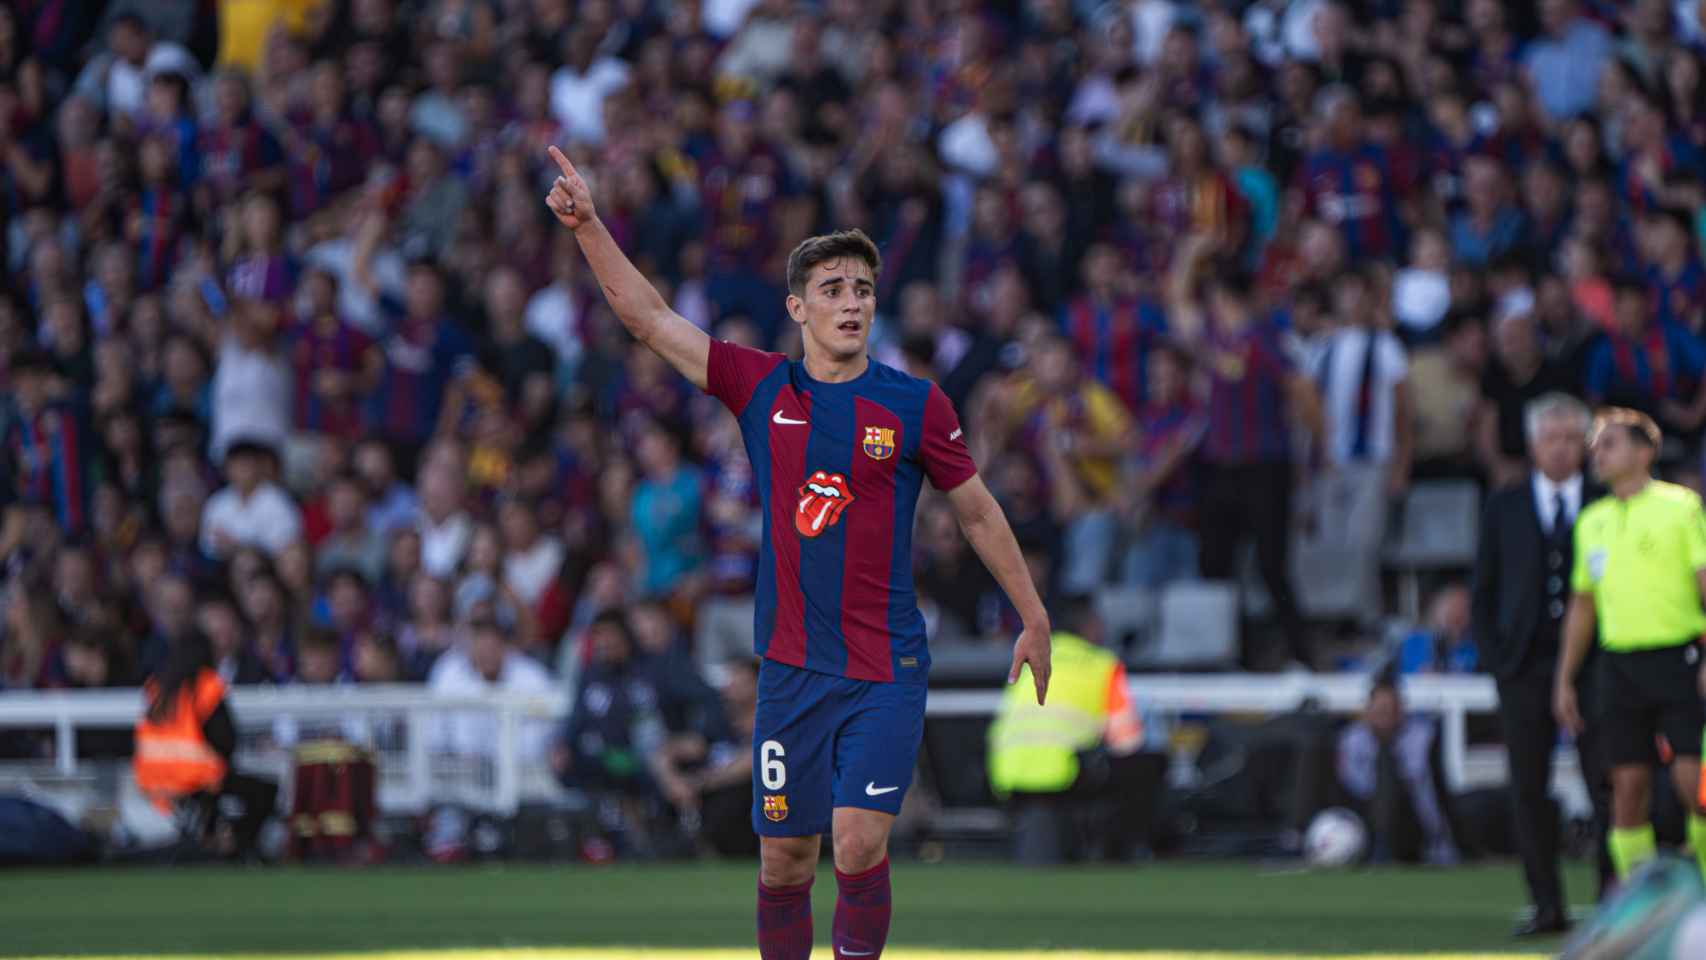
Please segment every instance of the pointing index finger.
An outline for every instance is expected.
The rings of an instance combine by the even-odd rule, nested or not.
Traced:
[[[554,162],[558,165],[565,177],[576,177],[577,173],[573,165],[555,144],[548,146],[548,154]]]

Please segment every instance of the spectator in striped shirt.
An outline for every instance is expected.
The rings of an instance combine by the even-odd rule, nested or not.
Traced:
[[[1138,438],[1136,452],[1127,465],[1127,479],[1122,492],[1127,519],[1137,528],[1136,536],[1123,561],[1123,581],[1156,590],[1174,580],[1196,576],[1198,569],[1197,507],[1200,487],[1196,455],[1206,424],[1203,411],[1190,389],[1190,357],[1177,345],[1165,341],[1148,353],[1148,396],[1136,415]]]
[[[49,508],[60,528],[69,533],[82,532],[88,525],[95,439],[79,403],[62,398],[57,370],[52,357],[38,351],[24,351],[14,355],[10,365],[10,401],[2,432],[4,464],[4,502],[35,503]]]
[[[1254,541],[1258,569],[1269,594],[1291,664],[1311,670],[1313,661],[1289,572],[1293,476],[1292,425],[1299,420],[1316,436],[1321,436],[1322,422],[1318,396],[1312,381],[1291,363],[1275,324],[1256,315],[1249,278],[1228,262],[1205,280],[1206,299],[1198,296],[1197,277],[1204,263],[1218,248],[1215,237],[1195,233],[1180,246],[1168,282],[1168,315],[1178,335],[1191,346],[1209,381],[1206,430],[1201,450],[1203,464],[1201,569],[1205,579],[1233,581],[1239,547],[1248,539]],[[1255,661],[1254,652],[1246,647],[1245,660]]]

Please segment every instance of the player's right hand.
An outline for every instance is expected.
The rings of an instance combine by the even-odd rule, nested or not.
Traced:
[[[546,205],[563,225],[574,231],[596,220],[596,212],[589,188],[570,161],[556,146],[548,147],[548,154],[560,169],[561,175],[554,182],[551,190],[545,199]]]
[[[1574,735],[1579,735],[1585,727],[1580,714],[1576,690],[1572,682],[1561,680],[1555,685],[1553,710],[1555,717],[1559,724],[1567,729]]]

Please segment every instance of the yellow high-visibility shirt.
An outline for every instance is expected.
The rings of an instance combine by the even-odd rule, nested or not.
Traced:
[[[1706,632],[1706,623],[1696,573],[1706,567],[1706,516],[1699,496],[1685,487],[1654,480],[1627,501],[1607,495],[1582,510],[1574,531],[1575,551],[1571,583],[1573,591],[1593,596],[1601,644],[1610,651],[1633,651],[1663,648],[1693,642]]]

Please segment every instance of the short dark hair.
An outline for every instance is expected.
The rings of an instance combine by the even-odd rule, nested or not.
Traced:
[[[1680,207],[1667,205],[1651,208],[1650,215],[1655,222],[1672,225],[1686,237],[1692,233],[1694,222],[1694,215],[1687,210]]]
[[[341,648],[341,641],[337,633],[328,628],[317,627],[311,629],[304,635],[300,645],[300,652],[338,652]]]
[[[1093,598],[1087,594],[1078,593],[1064,596],[1055,602],[1051,618],[1054,628],[1059,631],[1083,636],[1089,629],[1096,619],[1096,608]]]
[[[803,241],[790,253],[787,264],[787,281],[789,293],[803,298],[809,273],[818,264],[845,257],[861,258],[870,268],[874,278],[881,272],[881,255],[875,243],[861,229],[855,229],[810,237]]]
[[[1395,698],[1401,698],[1397,677],[1390,671],[1383,671],[1372,681],[1367,698],[1371,701],[1381,694],[1389,694]]]
[[[1246,299],[1253,295],[1255,287],[1254,277],[1232,259],[1221,259],[1209,273],[1206,285],[1208,291],[1217,292],[1240,299]]]
[[[1662,432],[1651,416],[1634,409],[1619,407],[1608,407],[1600,411],[1594,418],[1593,433],[1596,436],[1607,427],[1614,426],[1622,427],[1636,444],[1656,450],[1660,447],[1662,440]]]
[[[1626,295],[1647,298],[1650,294],[1650,286],[1645,279],[1632,273],[1618,273],[1611,278],[1611,285],[1615,296],[1622,296]]]

